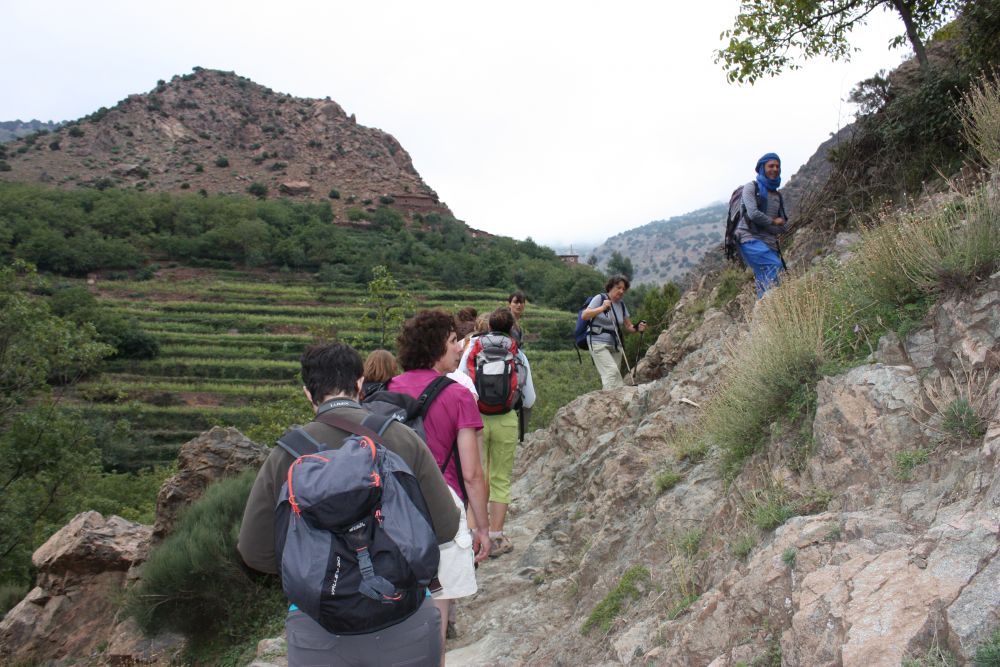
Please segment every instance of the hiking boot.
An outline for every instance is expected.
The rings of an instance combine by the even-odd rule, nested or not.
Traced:
[[[459,636],[454,621],[448,621],[446,628],[446,639],[455,639]]]
[[[490,558],[495,558],[514,550],[514,546],[510,540],[506,535],[502,534],[493,541],[490,553]]]

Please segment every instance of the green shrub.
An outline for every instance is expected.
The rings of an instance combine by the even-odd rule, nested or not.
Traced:
[[[29,584],[11,584],[5,583],[0,585],[0,617],[23,600],[31,588]]]
[[[617,585],[594,609],[584,623],[581,629],[582,634],[587,635],[595,627],[599,627],[602,632],[607,633],[622,610],[623,605],[630,599],[637,599],[643,594],[650,583],[651,577],[649,570],[641,566],[633,566],[626,571]]]
[[[681,535],[678,541],[678,547],[683,554],[690,558],[695,556],[699,549],[705,533],[704,529],[698,528],[687,531]]]
[[[11,166],[8,162],[4,161],[0,161],[0,172],[5,172],[13,170]]]
[[[787,547],[782,554],[782,560],[786,565],[793,568],[796,560],[797,550],[795,547]]]
[[[255,182],[247,187],[247,192],[252,195],[260,199],[266,198],[268,193],[268,187],[264,184],[259,182]]]
[[[978,646],[973,659],[975,667],[1000,667],[1000,627],[992,633],[988,639]]]
[[[672,469],[666,469],[657,474],[654,479],[654,486],[656,495],[660,495],[675,486],[683,477],[680,473]]]
[[[790,518],[799,514],[796,505],[783,488],[778,485],[755,491],[749,510],[751,519],[758,528],[765,531],[771,530],[781,525]]]
[[[84,130],[77,125],[73,125],[68,129],[68,134],[70,137],[77,138],[84,136]]]
[[[753,534],[747,533],[738,537],[730,546],[730,552],[738,559],[745,559],[757,544],[757,539]]]
[[[230,163],[228,158],[223,156],[218,156],[214,162],[215,166],[221,168],[228,167]]]
[[[339,191],[336,189],[331,189],[328,194],[329,199],[340,199],[341,196]]]
[[[239,527],[248,494],[255,478],[255,471],[249,470],[237,476],[219,481],[209,486],[204,495],[185,512],[172,535],[152,551],[141,572],[141,580],[128,594],[126,610],[146,632],[176,631],[198,640],[218,635],[237,641],[245,637],[269,617],[280,615],[284,604],[278,577],[260,575],[246,568],[236,550]]]
[[[751,278],[747,270],[728,268],[722,272],[720,276],[715,299],[712,304],[714,308],[720,309],[734,299],[740,292],[742,288]]]
[[[942,414],[942,428],[948,433],[958,438],[973,440],[977,440],[985,436],[985,426],[984,421],[977,414],[975,409],[966,398],[958,398],[948,404]]]

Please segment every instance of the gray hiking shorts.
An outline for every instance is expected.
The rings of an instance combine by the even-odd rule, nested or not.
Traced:
[[[289,667],[307,667],[362,666],[392,667],[402,665],[417,667],[439,665],[441,657],[440,614],[431,602],[431,598],[427,598],[418,611],[400,623],[373,633],[357,635],[333,635],[300,610],[289,612],[286,618],[286,633]]]

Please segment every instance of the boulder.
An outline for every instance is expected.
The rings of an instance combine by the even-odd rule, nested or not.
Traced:
[[[312,191],[312,187],[310,183],[306,181],[288,181],[280,184],[279,189],[282,193],[294,196],[308,194]]]
[[[33,555],[33,563],[39,571],[37,586],[0,621],[0,662],[7,664],[23,661],[33,664],[53,664],[66,659],[96,658],[109,645],[109,637],[121,636],[122,630],[117,621],[120,599],[129,581],[129,571],[147,557],[151,542],[151,528],[114,516],[106,518],[96,512],[90,511],[79,514],[41,546]],[[115,653],[125,661],[117,664],[169,664],[182,645],[178,637],[161,638],[154,652],[149,642],[133,632],[132,650]],[[149,658],[140,662],[134,660],[142,656]]]
[[[249,468],[258,468],[267,456],[269,449],[251,441],[234,428],[214,427],[181,446],[177,459],[178,473],[166,481],[158,492],[156,518],[153,531],[154,539],[160,540],[172,531],[180,511],[203,494],[206,487],[212,482],[222,478],[235,475]]]

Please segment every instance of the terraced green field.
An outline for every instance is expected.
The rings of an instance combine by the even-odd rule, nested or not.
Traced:
[[[107,363],[105,372],[77,385],[71,400],[95,416],[127,421],[131,426],[131,450],[118,456],[123,467],[136,468],[173,459],[180,444],[212,426],[233,426],[245,431],[258,423],[267,407],[299,396],[298,358],[302,350],[317,339],[332,336],[353,342],[364,352],[375,346],[376,335],[362,326],[364,288],[319,286],[310,276],[193,269],[169,269],[146,281],[98,281],[89,287],[103,304],[120,314],[132,317],[161,344],[159,357],[147,361],[114,360]],[[532,417],[532,428],[546,425],[557,409],[581,393],[599,388],[599,380],[588,358],[581,367],[570,343],[575,314],[530,304],[526,318],[527,350],[540,399]],[[505,303],[507,293],[496,291],[425,289],[419,292],[410,288],[418,308],[442,308],[453,312],[467,305],[485,313]]]

